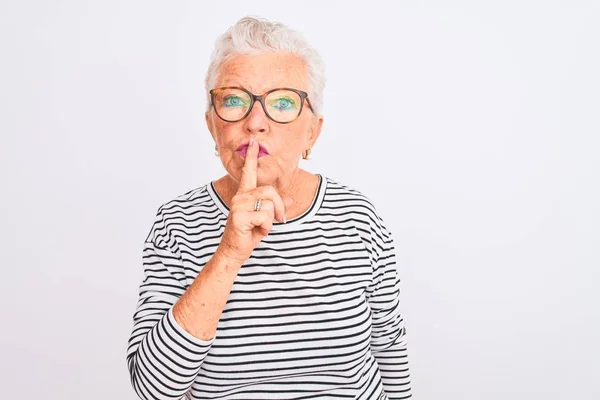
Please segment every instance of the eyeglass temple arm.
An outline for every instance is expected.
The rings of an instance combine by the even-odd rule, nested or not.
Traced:
[[[315,112],[310,101],[309,100],[307,96],[305,99],[307,103],[309,108],[314,115],[315,113]]]

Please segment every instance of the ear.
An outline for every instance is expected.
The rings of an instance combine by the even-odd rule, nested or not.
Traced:
[[[210,110],[209,110],[205,112],[205,121],[208,129],[215,143],[217,142],[216,133],[215,129],[214,124]]]
[[[310,147],[312,148],[320,135],[322,128],[322,127],[324,120],[323,116],[318,116],[320,117],[314,117],[310,127],[310,132],[308,140],[309,146]]]

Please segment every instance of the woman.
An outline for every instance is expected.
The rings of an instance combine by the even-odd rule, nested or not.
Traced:
[[[127,357],[133,387],[141,399],[306,399],[310,398],[401,399],[411,397],[403,320],[399,308],[399,278],[396,271],[393,239],[372,203],[361,193],[328,178],[298,168],[299,158],[308,159],[322,128],[321,109],[324,73],[320,58],[298,33],[281,24],[245,17],[218,39],[206,80],[209,104],[205,120],[216,145],[215,149],[228,174],[178,197],[160,207],[143,249],[144,275]]]

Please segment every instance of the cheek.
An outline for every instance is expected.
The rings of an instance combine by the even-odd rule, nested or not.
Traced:
[[[282,141],[278,147],[277,152],[276,158],[280,159],[283,163],[294,163],[300,158],[305,147],[302,140],[296,139],[294,140]]]
[[[239,128],[235,128],[230,124],[218,123],[218,121],[215,125],[216,130],[218,139],[220,146],[227,149],[231,148],[231,152],[235,150],[235,146],[240,140]]]

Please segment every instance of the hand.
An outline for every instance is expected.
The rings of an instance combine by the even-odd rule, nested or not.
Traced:
[[[245,161],[238,190],[232,199],[229,213],[223,236],[218,250],[228,258],[235,260],[241,264],[247,260],[254,249],[264,237],[268,235],[272,228],[273,221],[285,222],[285,215],[286,205],[289,206],[293,203],[293,199],[288,197],[284,201],[272,185],[257,187],[257,171],[259,144],[251,138],[251,143],[247,149]],[[260,211],[253,210],[258,198],[262,199]]]

